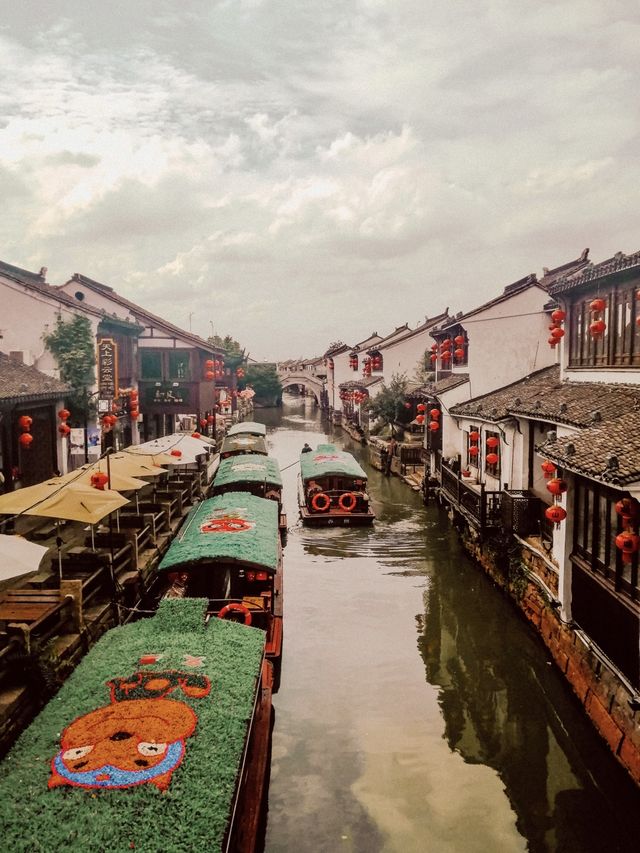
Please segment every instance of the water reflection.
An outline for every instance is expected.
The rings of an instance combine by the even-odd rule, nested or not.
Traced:
[[[525,622],[465,557],[445,517],[423,507],[418,497],[395,478],[386,478],[367,467],[377,519],[372,528],[307,529],[297,524],[296,463],[302,443],[325,441],[328,434],[311,408],[294,399],[283,411],[259,411],[257,418],[268,424],[271,451],[281,463],[290,531],[285,560],[285,644],[282,685],[277,698],[266,851],[453,851],[627,851],[638,828],[636,793],[596,737]],[[342,439],[342,433],[331,436],[366,462],[362,448]]]

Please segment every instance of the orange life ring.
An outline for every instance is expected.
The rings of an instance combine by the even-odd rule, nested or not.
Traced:
[[[351,512],[355,509],[357,502],[357,498],[355,494],[351,492],[347,492],[340,495],[338,502],[339,506],[343,511],[347,512]]]
[[[324,512],[328,510],[330,506],[331,502],[329,497],[326,493],[320,492],[313,496],[311,501],[311,505],[313,509],[320,512]]]
[[[251,625],[252,620],[251,613],[247,607],[243,603],[233,602],[224,606],[218,613],[218,618],[225,619],[230,612],[238,612],[244,614],[244,624],[248,626]]]

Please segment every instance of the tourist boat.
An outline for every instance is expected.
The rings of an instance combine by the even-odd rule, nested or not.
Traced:
[[[341,450],[330,444],[318,445],[316,451],[302,452],[300,458],[300,474],[298,490],[298,496],[301,518],[304,524],[312,526],[335,525],[364,525],[371,524],[375,517],[371,509],[366,489],[367,477],[364,471],[351,454]]]
[[[202,850],[251,852],[262,849],[272,727],[271,666],[265,658],[265,634],[250,627],[218,619],[206,620],[206,600],[166,600],[153,617],[110,630],[96,644],[33,723],[23,733],[1,765],[0,792],[3,814],[3,850]]]
[[[279,524],[281,535],[285,536],[287,529],[287,519],[282,507],[282,479],[278,462],[273,458],[254,454],[250,457],[239,455],[228,457],[221,462],[214,479],[211,490],[212,495],[224,494],[229,491],[238,491],[247,492],[256,496],[276,501],[279,509]]]
[[[268,455],[265,437],[243,433],[234,435],[228,435],[224,437],[220,449],[220,458],[224,459],[228,457],[236,455],[249,454]]]
[[[244,434],[256,435],[257,436],[266,437],[266,425],[256,422],[248,421],[246,422],[240,422],[231,426],[227,433],[228,436],[232,436]]]
[[[244,492],[232,491],[203,501],[193,508],[159,564],[148,594],[148,605],[152,608],[163,598],[205,598],[208,602],[208,614],[223,618],[240,620],[266,632],[266,656],[274,665],[274,693],[279,685],[283,635],[283,575],[282,548],[278,525],[278,507],[276,502]]]

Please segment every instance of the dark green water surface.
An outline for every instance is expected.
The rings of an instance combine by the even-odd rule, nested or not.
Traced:
[[[599,740],[530,626],[462,551],[444,513],[430,507],[397,478],[386,478],[367,465],[366,451],[340,431],[330,434],[314,406],[298,397],[286,397],[283,410],[258,410],[256,419],[267,423],[270,453],[279,460],[283,475],[290,532],[285,554],[284,597],[284,653],[281,690],[273,700],[276,709],[266,845],[268,853],[311,851],[426,853],[510,851],[640,851],[640,796]],[[372,528],[304,529],[298,522],[296,495],[297,459],[303,443],[316,444],[329,438],[354,453],[368,471],[376,521]]]

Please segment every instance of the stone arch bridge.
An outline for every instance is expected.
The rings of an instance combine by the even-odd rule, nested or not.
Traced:
[[[322,400],[322,394],[324,383],[317,377],[309,373],[302,371],[290,372],[278,371],[278,377],[284,390],[291,387],[296,386],[311,394],[315,397],[316,402],[320,405]]]

